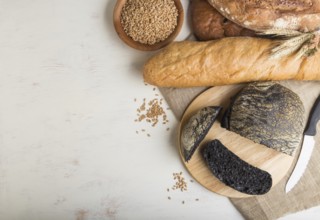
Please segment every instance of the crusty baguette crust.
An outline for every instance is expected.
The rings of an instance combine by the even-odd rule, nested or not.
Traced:
[[[219,40],[203,42],[185,41],[172,43],[159,53],[146,62],[144,66],[143,74],[145,82],[154,85],[162,87],[182,87],[211,86],[233,84],[256,81],[279,80],[320,80],[320,54],[319,52],[314,55],[307,58],[296,59],[294,55],[277,59],[269,59],[269,50],[274,46],[274,40],[246,37],[236,37],[234,38],[224,38]]]

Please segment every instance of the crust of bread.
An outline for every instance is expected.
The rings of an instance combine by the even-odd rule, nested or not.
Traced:
[[[143,70],[143,76],[146,83],[161,87],[183,87],[212,86],[234,84],[256,81],[283,80],[320,80],[320,53],[318,52],[313,56],[297,59],[294,55],[285,57],[278,59],[270,59],[269,52],[274,45],[274,41],[267,39],[247,37],[236,37],[232,38],[225,38],[217,40],[204,42],[186,41],[172,43],[160,52],[149,59],[145,64]]]
[[[194,34],[198,40],[204,41],[218,39],[224,37],[247,36],[255,36],[255,32],[238,25],[231,21],[227,19],[222,15],[213,7],[209,4],[207,0],[192,0],[190,4],[191,23]]]
[[[256,31],[260,31],[272,28],[277,28],[298,30],[307,32],[308,31],[312,31],[320,27],[320,0],[264,0],[208,0],[208,2],[227,18],[242,26]]]

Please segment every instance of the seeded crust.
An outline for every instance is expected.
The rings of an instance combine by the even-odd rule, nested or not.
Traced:
[[[227,18],[240,25],[249,29],[259,31],[274,28],[281,28],[298,30],[303,31],[311,31],[320,27],[320,0],[208,0],[208,2]]]

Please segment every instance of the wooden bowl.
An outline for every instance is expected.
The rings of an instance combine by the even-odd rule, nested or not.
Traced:
[[[150,45],[141,43],[137,41],[135,41],[129,36],[124,31],[120,21],[121,13],[122,9],[126,2],[126,0],[118,0],[115,6],[113,14],[113,20],[115,29],[119,37],[129,46],[136,49],[144,51],[150,51],[157,50],[164,47],[173,41],[176,37],[180,31],[183,23],[184,17],[184,11],[181,3],[180,0],[173,0],[177,8],[178,12],[177,24],[174,31],[164,40],[154,44]]]

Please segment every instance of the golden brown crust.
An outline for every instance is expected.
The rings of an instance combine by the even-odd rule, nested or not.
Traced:
[[[296,60],[294,56],[286,57],[276,60],[269,59],[268,53],[273,44],[273,40],[245,37],[239,37],[237,38],[224,38],[219,40],[204,42],[195,42],[191,41],[175,42],[147,61],[144,67],[143,74],[145,82],[162,87],[182,87],[205,86],[211,86],[232,84],[256,81],[277,80],[287,80],[291,79],[300,80],[320,80],[320,64],[318,61],[320,58],[320,53],[317,53],[313,56]]]
[[[303,31],[311,31],[320,27],[320,0],[208,0],[208,2],[227,18],[240,25],[247,28],[258,31],[273,28],[280,28],[293,29]]]
[[[255,35],[254,31],[246,29],[240,26],[229,20],[222,15],[213,7],[209,4],[207,0],[192,0],[190,4],[191,12],[191,22],[194,33],[198,40],[202,40],[204,41],[222,38],[222,37],[245,36],[253,36]]]

